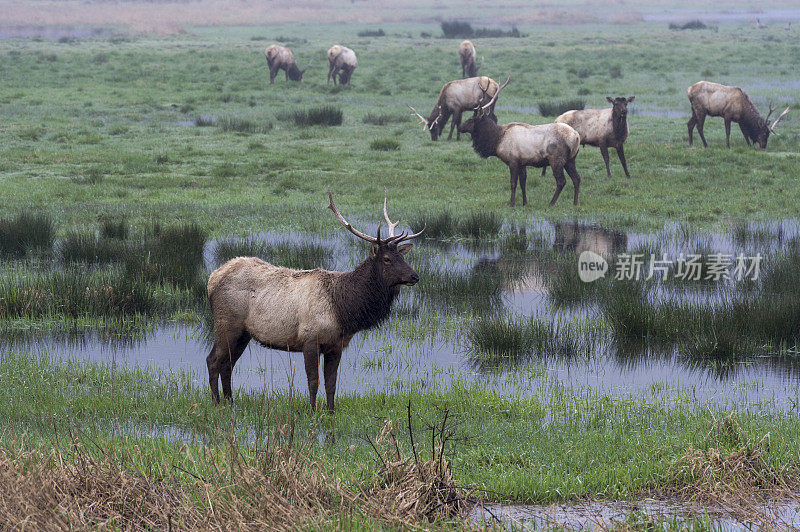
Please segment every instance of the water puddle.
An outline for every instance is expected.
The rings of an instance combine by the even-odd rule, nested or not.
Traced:
[[[390,319],[376,330],[359,333],[345,351],[339,373],[339,393],[439,389],[458,384],[479,384],[514,397],[545,393],[549,386],[562,386],[614,397],[642,396],[666,406],[690,401],[740,408],[794,410],[800,402],[800,356],[788,349],[781,354],[757,352],[731,360],[688,356],[679,346],[620,342],[613,338],[590,285],[576,281],[579,255],[588,251],[605,258],[636,254],[675,258],[691,254],[762,255],[764,272],[784,253],[800,242],[800,226],[794,221],[734,224],[726,231],[702,232],[683,224],[671,224],[654,233],[617,230],[583,222],[538,220],[521,227],[502,227],[504,238],[487,242],[457,239],[419,242],[408,259],[422,277],[419,285],[401,292]],[[45,336],[4,339],[6,347],[51,357],[148,366],[167,371],[190,373],[200,387],[206,386],[205,358],[209,351],[207,330],[164,323],[134,337],[109,339],[92,334],[61,339]],[[237,255],[258,255],[276,263],[301,269],[319,266],[339,270],[351,269],[363,259],[365,249],[346,234],[326,237],[295,233],[263,232],[244,239],[223,239],[206,243],[203,256],[207,271]],[[572,330],[576,340],[566,341],[540,356],[487,358],[475,353],[470,338],[472,324],[498,318],[514,321],[539,320],[561,335]],[[291,386],[306,389],[302,354],[268,350],[252,341],[234,370],[235,389],[287,390]],[[727,293],[744,288],[733,279],[714,282],[663,282],[651,293],[654,298],[674,298],[701,303],[724,301]],[[366,231],[375,231],[376,225],[361,224]]]
[[[492,505],[476,509],[471,517],[475,521],[490,524],[497,521],[529,530],[557,527],[567,530],[608,530],[632,521],[653,524],[661,522],[672,523],[689,523],[694,520],[711,524],[713,531],[720,531],[795,529],[800,528],[800,504],[793,502],[780,502],[770,506],[760,506],[737,512],[717,506],[704,506],[668,501],[650,499],[633,502],[603,501],[590,501],[572,504],[534,505],[525,506],[509,505]]]

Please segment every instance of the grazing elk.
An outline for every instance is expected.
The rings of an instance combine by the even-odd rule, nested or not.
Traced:
[[[703,130],[706,116],[719,116],[724,118],[726,134],[726,147],[730,148],[730,132],[731,122],[737,122],[748,145],[757,144],[765,150],[770,133],[776,134],[774,129],[780,121],[789,111],[788,106],[770,126],[768,122],[771,115],[774,110],[771,104],[766,118],[761,117],[748,95],[739,87],[728,86],[706,81],[701,81],[694,84],[687,89],[687,93],[692,109],[692,116],[687,123],[690,147],[693,143],[693,130],[696,125],[704,147],[708,147]]]
[[[474,45],[468,40],[464,40],[459,47],[458,53],[462,69],[462,78],[467,78],[476,77],[480,67],[476,64],[477,55]]]
[[[270,75],[270,84],[273,84],[276,76],[279,70],[284,70],[286,75],[286,80],[301,81],[304,73],[307,69],[300,70],[290,49],[279,45],[271,45],[265,49],[265,55]]]
[[[334,84],[336,86],[337,74],[339,77],[339,85],[349,84],[353,72],[358,66],[356,55],[352,49],[339,45],[334,45],[327,52],[329,63],[328,81],[329,83],[332,75]]]
[[[577,131],[581,139],[581,145],[599,146],[607,171],[607,178],[611,177],[610,171],[608,147],[615,148],[627,178],[630,178],[624,153],[623,145],[628,136],[627,111],[627,105],[634,100],[635,95],[628,98],[620,97],[615,98],[607,97],[607,101],[612,104],[613,108],[599,109],[577,110],[567,111],[556,118],[555,122],[567,124]],[[547,167],[543,167],[543,176]]]
[[[210,387],[214,402],[219,403],[218,382],[221,376],[223,395],[232,400],[231,377],[233,368],[250,340],[254,339],[269,348],[303,353],[311,405],[314,410],[319,382],[319,356],[324,355],[324,375],[328,409],[333,412],[337,373],[342,352],[357,332],[377,325],[387,318],[394,300],[403,286],[411,286],[419,282],[418,274],[403,260],[413,244],[402,242],[418,237],[422,233],[394,235],[395,224],[389,220],[386,195],[382,212],[389,227],[389,236],[382,240],[379,223],[377,237],[367,235],[353,228],[340,214],[329,191],[329,207],[342,225],[355,235],[371,243],[368,257],[352,271],[297,270],[275,266],[255,257],[237,257],[225,263],[209,276],[208,293],[214,324],[214,343],[207,360]]]
[[[488,104],[476,107],[474,116],[459,127],[459,132],[471,133],[474,149],[483,159],[494,155],[508,165],[510,172],[511,194],[510,205],[514,207],[517,181],[519,180],[523,198],[523,205],[527,205],[526,188],[526,166],[542,167],[551,166],[558,186],[549,205],[553,206],[565,185],[564,170],[569,174],[574,186],[574,204],[577,205],[580,185],[580,177],[574,164],[580,145],[580,135],[567,124],[555,123],[535,126],[522,123],[497,124],[496,120],[485,113],[485,109],[493,105],[499,93],[508,83],[508,80],[497,92]]]
[[[461,123],[462,113],[479,107],[490,98],[492,102],[489,111],[492,115],[497,98],[492,98],[497,92],[499,84],[487,76],[481,76],[448,82],[443,87],[431,114],[427,119],[418,113],[413,107],[408,106],[430,132],[432,141],[436,141],[441,134],[449,118],[453,114],[453,120],[448,138],[448,141],[452,139],[453,132]],[[457,140],[460,140],[460,129],[457,133]]]

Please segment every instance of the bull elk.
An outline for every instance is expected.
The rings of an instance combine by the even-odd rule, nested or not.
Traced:
[[[268,66],[270,77],[270,84],[273,84],[276,76],[279,70],[285,70],[286,80],[301,81],[304,73],[308,68],[301,70],[298,67],[292,52],[289,48],[278,45],[271,45],[265,49],[265,55]]]
[[[438,99],[429,118],[422,117],[413,107],[408,106],[430,132],[432,141],[436,141],[441,134],[449,118],[453,115],[453,120],[448,138],[448,141],[452,139],[453,131],[460,126],[463,112],[473,110],[491,98],[491,105],[488,109],[492,116],[496,101],[495,97],[499,84],[487,76],[481,76],[458,80],[450,81],[443,86]],[[460,140],[460,129],[457,133],[457,140]]]
[[[329,190],[330,208],[339,222],[354,235],[371,243],[368,257],[352,271],[298,270],[275,266],[256,257],[237,257],[225,263],[210,275],[207,288],[214,324],[214,343],[207,360],[209,380],[213,401],[219,403],[218,383],[221,377],[223,395],[232,400],[231,379],[233,367],[252,338],[272,349],[303,353],[311,405],[314,410],[319,382],[319,357],[324,354],[324,380],[328,409],[333,412],[337,373],[342,352],[357,332],[376,326],[388,317],[393,302],[402,287],[415,285],[420,278],[404,259],[413,244],[402,242],[415,238],[422,233],[394,235],[398,222],[390,222],[387,209],[388,197],[384,199],[383,214],[389,228],[387,238],[381,238],[380,223],[375,237],[359,232],[338,212]]]
[[[352,74],[358,65],[356,55],[352,49],[339,45],[334,45],[328,50],[327,55],[329,62],[328,83],[333,76],[334,85],[336,85],[338,75],[340,85],[344,85],[349,84]]]
[[[692,116],[687,123],[690,147],[693,143],[693,130],[696,125],[704,147],[708,147],[703,130],[706,115],[723,117],[726,131],[726,147],[730,148],[730,132],[731,122],[737,123],[748,145],[757,144],[765,150],[770,134],[776,134],[774,129],[780,121],[789,111],[788,106],[770,126],[768,122],[774,109],[770,103],[768,116],[764,119],[759,113],[747,94],[739,87],[728,86],[706,81],[701,81],[694,84],[687,89],[687,93],[692,109]]]
[[[625,158],[623,145],[627,138],[629,133],[627,121],[627,105],[634,100],[635,95],[628,98],[620,97],[614,98],[606,97],[607,101],[612,104],[613,108],[599,109],[577,110],[567,111],[556,118],[555,122],[569,125],[580,135],[581,145],[599,146],[607,171],[607,177],[611,178],[609,163],[609,147],[615,148],[627,178],[630,178]],[[545,166],[541,175],[547,170]]]
[[[458,53],[460,62],[462,69],[462,78],[467,78],[476,77],[480,67],[476,64],[477,56],[474,45],[468,40],[464,40],[459,47]]]
[[[565,184],[564,169],[569,174],[574,186],[574,204],[577,205],[580,185],[580,177],[574,164],[580,145],[580,135],[567,124],[555,123],[535,126],[522,123],[510,123],[501,126],[485,112],[494,102],[507,81],[497,92],[488,104],[476,107],[474,116],[459,127],[459,132],[471,133],[474,150],[483,158],[495,156],[508,165],[510,172],[511,194],[510,205],[514,207],[517,181],[519,180],[523,198],[523,205],[527,205],[526,186],[526,166],[551,167],[556,180],[557,187],[549,206],[554,205]]]

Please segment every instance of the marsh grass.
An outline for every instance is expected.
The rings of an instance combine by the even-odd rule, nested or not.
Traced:
[[[388,138],[378,138],[380,139],[375,139],[370,142],[370,149],[374,151],[396,151],[400,149],[400,143],[396,139]]]
[[[363,117],[362,122],[365,124],[376,125],[381,126],[396,123],[404,123],[409,121],[408,116],[397,114],[377,113],[369,112]]]
[[[0,256],[15,258],[21,258],[34,251],[49,251],[52,247],[55,231],[54,223],[48,215],[35,213],[22,212],[15,217],[0,219]]]
[[[459,232],[476,240],[489,239],[493,239],[497,237],[502,226],[502,218],[495,211],[476,211],[471,213],[458,224]]]
[[[301,127],[318,125],[327,126],[338,126],[342,125],[343,119],[343,112],[341,108],[330,105],[314,107],[304,109],[297,109],[290,111],[277,113],[276,116],[279,120],[288,120]]]
[[[458,224],[454,217],[452,212],[448,210],[442,210],[432,213],[427,212],[414,214],[409,221],[410,227],[425,227],[425,232],[420,236],[424,239],[441,240],[451,238],[457,234],[458,230]]]
[[[576,99],[572,100],[548,101],[540,101],[537,105],[540,115],[548,117],[558,116],[569,110],[583,110],[585,107],[585,101],[581,99]]]
[[[458,236],[479,240],[494,239],[498,238],[503,222],[502,217],[493,211],[474,211],[459,220],[450,210],[443,210],[430,213],[418,213],[411,216],[410,223],[411,227],[425,227],[425,231],[422,236],[427,239],[436,240],[445,240]]]
[[[214,117],[206,116],[196,116],[193,123],[197,127],[210,127],[216,125],[216,120]]]
[[[465,310],[471,310],[478,313],[493,313],[502,308],[503,278],[495,272],[493,268],[480,265],[466,271],[458,271],[447,265],[420,265],[416,267],[422,281],[415,286],[413,292],[413,299],[422,306],[430,310],[437,310],[449,313]]]
[[[303,270],[308,270],[317,268],[330,269],[333,265],[333,255],[331,250],[315,243],[306,243],[298,244],[288,241],[281,241],[273,243],[268,243],[250,238],[232,238],[218,241],[214,250],[214,259],[216,264],[220,265],[233,258],[241,256],[248,257],[257,257],[276,265]]]
[[[383,37],[387,35],[383,29],[379,29],[377,30],[363,30],[358,32],[357,35],[359,37]]]
[[[201,269],[204,263],[203,251],[206,238],[203,230],[195,223],[163,228],[157,227],[153,229],[153,235],[146,237],[142,245],[132,247],[126,255],[124,265],[126,276],[133,279],[139,279],[158,284],[165,283],[181,288],[191,288],[197,285]]]
[[[110,218],[103,218],[101,225],[100,233],[103,238],[122,240],[124,240],[128,238],[130,230],[129,224],[125,218],[114,219]]]
[[[60,260],[66,263],[105,264],[112,262],[124,260],[130,246],[118,239],[99,237],[93,234],[72,234],[67,236],[59,242],[57,247]]]
[[[245,133],[265,133],[271,130],[275,126],[270,122],[257,122],[253,120],[234,116],[225,115],[217,118],[216,125],[223,131],[231,131]]]

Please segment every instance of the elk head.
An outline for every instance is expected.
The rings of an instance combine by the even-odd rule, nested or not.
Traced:
[[[357,230],[340,214],[333,201],[331,193],[329,189],[329,207],[341,224],[356,236],[371,243],[368,260],[373,261],[373,266],[381,277],[385,286],[396,289],[402,286],[412,286],[419,281],[419,276],[409,264],[405,261],[404,257],[412,248],[414,244],[402,242],[421,236],[425,229],[413,234],[408,234],[404,232],[395,236],[394,231],[399,222],[391,222],[388,213],[388,193],[385,189],[385,196],[383,208],[384,218],[389,228],[389,235],[386,239],[381,238],[381,222],[379,222],[376,237],[367,235]]]
[[[789,112],[790,108],[788,107],[783,111],[773,123],[769,126],[769,119],[774,110],[772,103],[771,101],[769,104],[769,111],[767,117],[761,121],[753,139],[762,149],[766,149],[767,142],[770,135],[771,134],[779,135],[775,132],[775,128],[782,118]]]
[[[427,129],[430,133],[433,141],[436,141],[441,133],[443,127],[440,123],[442,112],[441,104],[438,101],[431,114],[430,118],[426,118],[419,114],[414,108],[409,105],[408,106],[412,111],[420,120],[423,126],[423,131]]]
[[[630,98],[618,97],[616,98],[606,97],[607,101],[612,104],[613,108],[612,112],[613,118],[621,120],[627,117],[627,105],[635,100],[635,96],[628,97]]]

